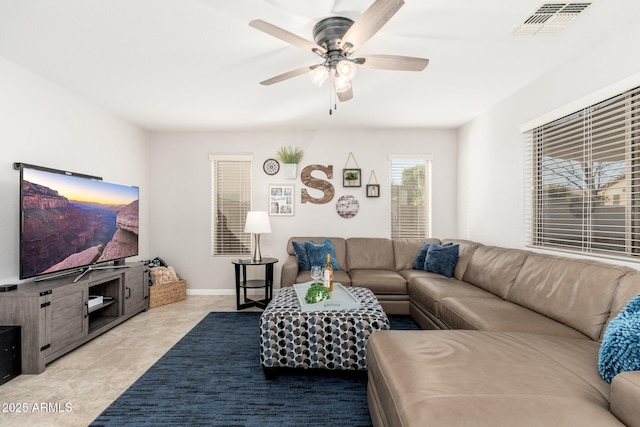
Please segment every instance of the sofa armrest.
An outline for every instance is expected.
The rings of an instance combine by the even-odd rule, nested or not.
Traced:
[[[640,427],[640,405],[637,403],[640,402],[640,371],[630,371],[621,373],[615,376],[612,382],[611,387],[610,402],[611,412],[621,421],[629,427]]]
[[[289,255],[282,265],[281,276],[281,280],[280,287],[292,286],[296,281],[299,271],[298,263],[296,257],[292,255]]]

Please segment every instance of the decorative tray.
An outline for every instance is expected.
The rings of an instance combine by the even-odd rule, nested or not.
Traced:
[[[305,302],[305,296],[308,290],[315,282],[310,281],[308,282],[293,285],[301,308],[301,312],[329,311],[354,310],[362,308],[361,304],[341,283],[334,283],[333,291],[331,293],[331,298],[317,303],[309,304]]]

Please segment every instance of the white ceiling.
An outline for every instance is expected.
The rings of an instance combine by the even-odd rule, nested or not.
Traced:
[[[640,0],[597,0],[559,34],[552,36],[513,36],[512,31],[543,2],[537,0],[406,0],[405,6],[357,52],[428,57],[430,64],[422,73],[360,69],[353,82],[354,99],[338,106],[338,110],[329,117],[330,95],[328,87],[316,88],[305,75],[270,86],[261,86],[258,82],[292,69],[319,62],[318,57],[247,26],[250,20],[260,18],[312,41],[312,27],[318,19],[336,14],[356,20],[374,1],[365,0],[0,0],[0,55],[9,60],[96,103],[135,124],[150,130],[191,130],[342,127],[458,127],[537,78],[640,16]]]

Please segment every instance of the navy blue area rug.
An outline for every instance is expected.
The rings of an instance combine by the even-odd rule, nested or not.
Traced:
[[[274,381],[266,379],[261,368],[259,350],[259,312],[211,312],[186,335],[99,416],[92,422],[91,426],[298,426],[371,426],[371,421],[367,404],[366,375],[308,375],[304,371],[289,375],[278,375]],[[420,329],[408,316],[390,316],[391,329]]]

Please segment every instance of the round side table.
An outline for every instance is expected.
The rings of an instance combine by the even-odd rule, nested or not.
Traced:
[[[234,264],[235,270],[236,300],[237,304],[237,310],[244,309],[250,307],[259,307],[264,309],[272,299],[273,295],[273,277],[274,265],[279,260],[275,258],[263,258],[259,261],[254,261],[250,259],[238,259],[230,261]],[[247,280],[247,266],[264,266],[265,270],[264,280]],[[247,297],[247,288],[265,288],[264,299],[258,300],[252,300]],[[241,288],[243,291],[243,300],[241,304]]]

